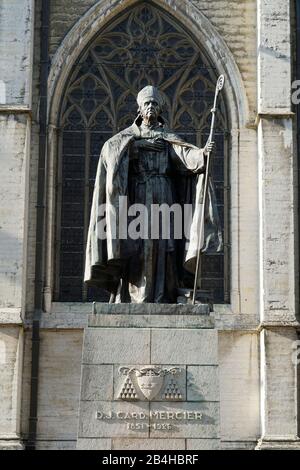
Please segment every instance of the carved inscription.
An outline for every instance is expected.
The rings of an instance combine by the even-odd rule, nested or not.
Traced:
[[[191,421],[198,422],[202,420],[203,414],[197,411],[165,411],[151,410],[149,414],[142,412],[115,412],[105,413],[98,411],[96,413],[96,420],[114,420],[122,422],[125,422],[127,429],[138,431],[148,429],[169,431],[173,429],[172,422],[178,424],[178,422],[182,423],[186,421]],[[159,422],[164,421],[166,422]]]

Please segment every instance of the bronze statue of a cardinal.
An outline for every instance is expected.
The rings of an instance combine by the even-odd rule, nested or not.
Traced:
[[[85,282],[108,290],[111,294],[111,302],[154,303],[176,303],[177,290],[180,285],[178,270],[180,256],[184,268],[193,273],[195,269],[197,250],[200,245],[202,252],[211,251],[220,251],[222,247],[222,236],[217,209],[215,193],[211,177],[209,181],[206,202],[203,233],[199,234],[199,219],[207,153],[213,150],[214,143],[209,143],[202,149],[186,142],[167,128],[161,115],[165,104],[163,96],[154,86],[146,86],[137,94],[138,115],[133,124],[106,141],[102,149],[98,165],[93,197],[86,251],[85,274]],[[192,208],[185,236],[185,243],[180,243],[175,234],[174,217],[169,217],[168,236],[165,236],[165,222],[159,218],[154,222],[151,209],[164,206],[171,208],[175,205],[182,207],[189,204]],[[133,215],[137,207],[145,207],[143,214],[147,233],[143,230],[140,237],[130,236],[130,230],[125,231],[133,221]],[[178,183],[178,174],[194,175],[197,180],[191,195],[191,185],[182,198],[182,189]],[[151,236],[150,226],[155,223],[156,237]],[[127,209],[129,216],[124,230],[124,216]],[[181,222],[182,226],[186,223],[182,218]],[[102,231],[105,224],[105,237]]]

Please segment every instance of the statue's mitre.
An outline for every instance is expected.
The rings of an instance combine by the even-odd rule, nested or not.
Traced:
[[[163,96],[157,88],[153,86],[146,86],[138,93],[137,98],[137,102],[139,106],[147,99],[151,98],[155,100],[159,105],[162,109],[164,107],[165,101]]]

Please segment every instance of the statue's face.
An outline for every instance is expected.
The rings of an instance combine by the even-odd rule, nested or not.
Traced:
[[[161,111],[160,107],[156,100],[153,98],[149,97],[144,100],[140,107],[140,112],[144,120],[149,121],[153,121],[157,119]]]

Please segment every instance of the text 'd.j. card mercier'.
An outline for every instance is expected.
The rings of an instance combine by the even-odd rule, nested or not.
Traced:
[[[122,422],[127,425],[127,429],[138,430],[143,429],[148,427],[159,430],[167,430],[172,429],[172,423],[182,423],[186,421],[201,421],[203,417],[203,413],[198,411],[160,411],[152,410],[148,413],[142,412],[114,412],[104,413],[100,411],[96,411],[96,420],[114,420]]]

